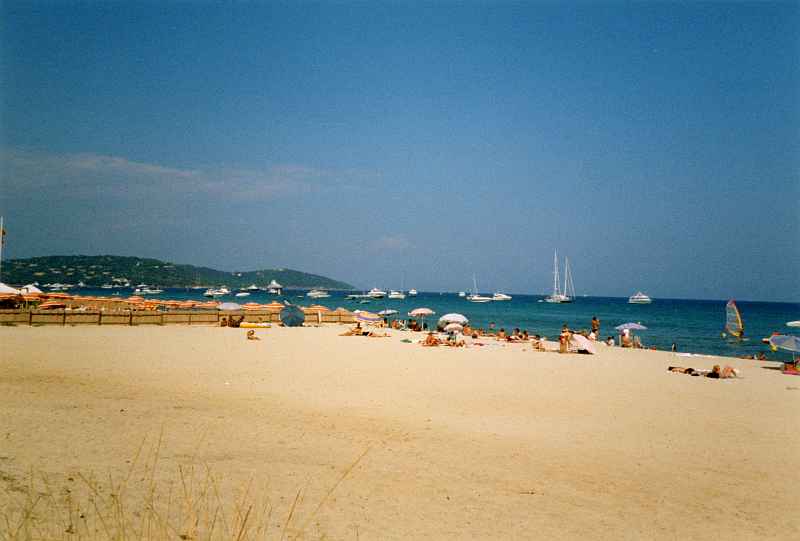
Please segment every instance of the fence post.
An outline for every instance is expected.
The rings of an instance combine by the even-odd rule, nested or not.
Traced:
[[[63,309],[62,314],[62,326],[65,326],[66,324],[66,309]]]
[[[130,309],[129,312],[129,325],[132,326],[133,324],[133,309]]]
[[[190,311],[188,315],[188,325],[191,325],[192,321],[192,312]]]

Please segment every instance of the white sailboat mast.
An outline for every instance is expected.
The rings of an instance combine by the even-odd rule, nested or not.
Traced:
[[[575,298],[574,285],[572,280],[571,271],[569,265],[569,260],[565,256],[565,263],[564,286],[564,293],[567,297],[571,298]]]
[[[557,297],[560,293],[559,288],[559,276],[557,256],[557,249],[554,252],[554,275],[553,298]]]

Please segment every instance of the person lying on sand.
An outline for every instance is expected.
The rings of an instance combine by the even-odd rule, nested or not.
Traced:
[[[465,347],[465,340],[455,333],[452,333],[448,338],[444,344],[445,345],[453,347]]]
[[[246,338],[248,340],[260,340],[260,338],[256,336],[255,335],[255,331],[251,329],[252,330],[247,331]]]
[[[763,361],[768,359],[767,358],[764,352],[759,352],[761,353],[755,353],[752,355],[742,355],[738,358],[744,359],[751,360],[759,360]]]
[[[340,336],[362,336],[366,334],[366,333],[362,327],[360,322],[357,322],[354,327],[345,332],[340,334]]]
[[[440,342],[433,332],[429,332],[428,334],[422,343],[422,346],[426,347],[439,346]]]
[[[672,366],[668,367],[668,371],[673,372],[687,374],[693,376],[702,376],[714,379],[724,379],[735,378],[739,376],[738,370],[727,365],[723,368],[715,364],[711,371],[694,369],[689,367],[682,367]]]

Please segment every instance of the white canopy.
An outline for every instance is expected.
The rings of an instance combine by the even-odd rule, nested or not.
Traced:
[[[29,284],[20,288],[21,292],[26,294],[37,293],[42,293],[42,291],[37,287],[33,284]]]
[[[21,294],[21,291],[7,285],[1,282],[0,283],[0,294],[13,294],[17,295]]]

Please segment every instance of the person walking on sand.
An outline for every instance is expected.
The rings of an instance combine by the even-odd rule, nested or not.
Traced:
[[[594,336],[599,336],[600,334],[600,323],[599,319],[595,316],[594,315],[591,321],[591,326],[592,332],[596,335]]]

